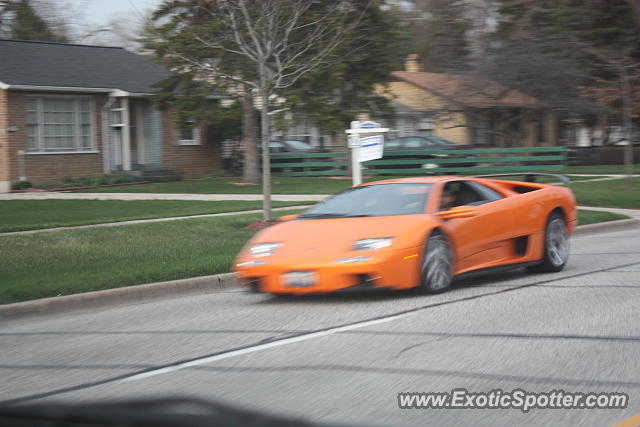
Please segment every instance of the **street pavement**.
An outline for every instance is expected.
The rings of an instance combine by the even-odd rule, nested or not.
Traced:
[[[521,270],[460,280],[450,292],[432,297],[410,293],[351,294],[287,298],[233,291],[171,299],[93,311],[11,322],[0,325],[0,402],[67,402],[106,401],[125,398],[193,397],[272,414],[305,418],[314,422],[365,425],[495,426],[499,425],[550,426],[608,426],[640,413],[640,228],[572,238],[572,257],[563,273],[534,274]],[[624,392],[630,396],[628,409],[534,409],[527,413],[514,409],[398,409],[398,392],[446,392],[462,387],[474,392],[522,388],[527,391]]]

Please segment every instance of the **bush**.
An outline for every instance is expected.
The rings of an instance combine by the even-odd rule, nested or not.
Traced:
[[[68,187],[75,186],[75,182],[74,178],[68,177],[63,177],[62,186],[63,187]]]
[[[12,185],[12,189],[15,190],[22,190],[26,189],[31,188],[33,187],[32,183],[28,181],[18,181]]]
[[[127,175],[117,175],[113,177],[113,182],[116,183],[124,183],[133,182],[134,180],[133,178]]]
[[[113,183],[113,180],[111,176],[109,175],[104,175],[99,178],[98,179],[98,185],[108,185]]]

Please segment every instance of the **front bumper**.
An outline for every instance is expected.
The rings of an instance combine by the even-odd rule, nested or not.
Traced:
[[[419,285],[419,264],[421,257],[421,248],[409,248],[378,253],[360,254],[355,255],[372,256],[369,261],[340,264],[332,262],[317,262],[309,261],[289,263],[275,259],[267,261],[265,265],[246,267],[236,267],[235,271],[240,283],[251,290],[268,293],[287,294],[327,293],[352,288],[369,288],[406,289]],[[302,287],[290,287],[285,284],[284,275],[294,271],[309,271],[315,274],[316,279],[311,285]]]

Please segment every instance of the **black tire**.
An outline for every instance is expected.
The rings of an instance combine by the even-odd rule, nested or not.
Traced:
[[[569,240],[567,230],[566,222],[561,214],[554,212],[548,217],[545,228],[544,240],[543,257],[540,263],[528,268],[532,271],[537,272],[559,272],[564,268],[568,260],[569,254]]]
[[[448,239],[441,232],[433,232],[426,241],[420,266],[421,283],[418,289],[423,293],[430,294],[434,294],[444,292],[450,288],[453,277],[453,256]]]

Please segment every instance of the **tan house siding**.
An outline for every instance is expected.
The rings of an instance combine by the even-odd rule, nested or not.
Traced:
[[[376,87],[377,93],[383,96],[389,96],[389,93],[393,94],[391,99],[395,100],[406,106],[418,111],[429,112],[436,112],[437,115],[434,121],[434,125],[433,134],[459,144],[467,144],[469,139],[469,133],[465,126],[466,119],[463,113],[442,112],[437,114],[438,110],[444,110],[446,107],[445,103],[437,96],[414,85],[400,81],[391,81],[384,89],[382,86]]]
[[[551,146],[555,146],[559,144],[558,137],[558,120],[556,114],[550,112],[546,112],[543,119],[544,121],[544,142],[540,145]]]
[[[384,88],[380,86],[376,88],[377,93],[383,96],[389,96],[389,93],[393,94],[391,99],[393,99],[413,109],[421,111],[431,111],[441,109],[444,107],[443,102],[436,96],[429,93],[424,90],[406,82],[398,81],[393,81],[388,83],[386,89],[387,93],[385,93]]]
[[[438,136],[456,143],[480,147],[551,146],[558,144],[557,117],[551,112],[542,110],[542,106],[536,99],[516,90],[507,88],[493,81],[476,76],[460,74],[424,73],[419,70],[416,54],[407,58],[406,71],[391,72],[391,81],[385,86],[376,86],[376,92],[395,102],[397,110],[401,115],[402,122],[397,131],[404,137],[414,130],[419,134]]]
[[[199,128],[200,145],[180,145],[179,137],[179,133],[173,117],[170,113],[166,112],[163,115],[163,134],[164,148],[163,152],[164,162],[164,168],[183,173],[185,178],[196,178],[217,173],[221,173],[223,170],[221,150],[221,144],[215,137],[215,135],[210,135],[205,126]]]
[[[65,177],[92,177],[101,175],[103,171],[102,156],[102,106],[106,100],[103,96],[92,95],[94,114],[93,142],[96,153],[50,154],[24,154],[24,170],[21,170],[20,150],[27,152],[27,131],[25,98],[32,96],[88,96],[84,94],[45,92],[47,93],[7,91],[9,110],[7,116],[9,126],[16,126],[18,130],[9,134],[9,162],[11,166],[9,176],[10,181],[17,182],[22,174],[29,182],[42,185],[58,183]],[[1,111],[0,117],[4,117]]]
[[[451,114],[441,114],[436,118],[433,133],[436,136],[449,140],[458,144],[469,144],[471,139],[470,134],[470,130],[466,125],[467,121],[465,115],[462,113],[453,113]]]

